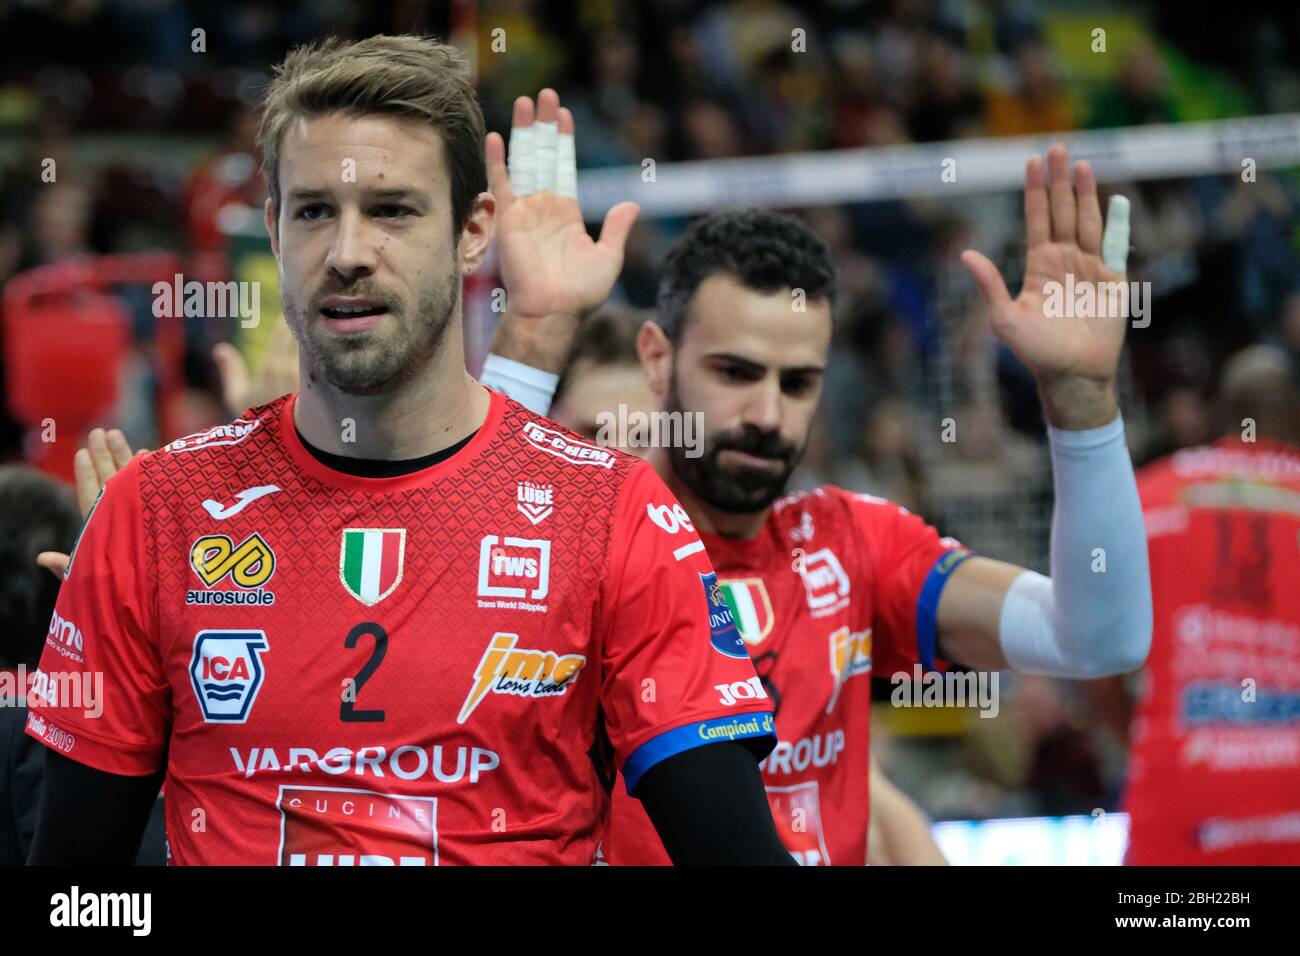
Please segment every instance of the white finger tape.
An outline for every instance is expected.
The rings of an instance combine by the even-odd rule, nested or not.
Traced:
[[[536,190],[536,159],[534,129],[532,125],[527,127],[512,127],[509,144],[508,165],[511,189],[516,197],[530,194]]]
[[[554,191],[556,184],[556,171],[558,124],[553,122],[538,122],[533,125],[534,132],[536,161],[536,190],[541,191]]]
[[[576,150],[575,137],[573,133],[560,133],[557,140],[556,183],[555,190],[557,194],[571,198],[577,198],[576,173]]]
[[[1121,273],[1125,272],[1129,249],[1130,233],[1130,203],[1126,196],[1112,195],[1109,200],[1102,246],[1103,263],[1107,268]]]

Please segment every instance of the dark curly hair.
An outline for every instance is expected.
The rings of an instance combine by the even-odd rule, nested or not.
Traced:
[[[14,667],[20,664],[35,665],[39,659],[59,588],[59,582],[46,570],[35,564],[37,553],[47,550],[67,552],[71,550],[82,521],[73,491],[57,480],[26,466],[7,465],[0,468],[0,645],[0,667]]]
[[[694,222],[668,252],[658,287],[656,321],[675,344],[680,338],[689,304],[701,282],[717,272],[729,274],[747,288],[763,293],[802,288],[808,300],[828,298],[834,308],[835,276],[827,245],[802,221],[794,216],[760,208],[744,208],[710,214]]]
[[[624,366],[640,368],[636,344],[637,334],[649,313],[619,303],[607,302],[593,313],[583,319],[556,386],[552,401],[553,408],[559,405],[573,382],[575,367],[584,361],[590,361],[598,368]]]

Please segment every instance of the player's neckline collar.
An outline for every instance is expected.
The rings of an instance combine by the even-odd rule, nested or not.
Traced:
[[[321,462],[306,449],[297,435],[294,420],[295,394],[283,403],[280,413],[280,439],[284,444],[292,461],[298,469],[325,484],[350,491],[379,494],[400,492],[427,485],[434,481],[445,479],[464,469],[496,436],[505,410],[505,395],[489,390],[490,402],[487,414],[474,437],[462,448],[446,459],[427,468],[407,474],[384,478],[370,478],[353,475],[333,469]]]
[[[770,513],[755,537],[751,539],[745,539],[721,535],[715,532],[699,531],[699,535],[710,554],[723,553],[739,558],[747,558],[764,554],[770,550],[773,532],[773,515]]]

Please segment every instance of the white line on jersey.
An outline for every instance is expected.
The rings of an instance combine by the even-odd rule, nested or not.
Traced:
[[[698,539],[694,542],[683,546],[675,550],[673,554],[676,560],[681,560],[690,555],[704,550],[704,545],[702,541]]]

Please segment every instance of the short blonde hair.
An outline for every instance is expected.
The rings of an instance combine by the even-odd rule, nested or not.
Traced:
[[[340,112],[353,116],[384,114],[424,120],[442,136],[449,169],[453,222],[457,232],[465,227],[475,196],[488,189],[483,148],[485,124],[466,61],[457,49],[432,37],[378,35],[349,43],[335,38],[294,48],[274,70],[274,77],[266,91],[257,138],[263,157],[263,169],[277,216],[281,203],[278,165],[283,134],[293,120]]]

